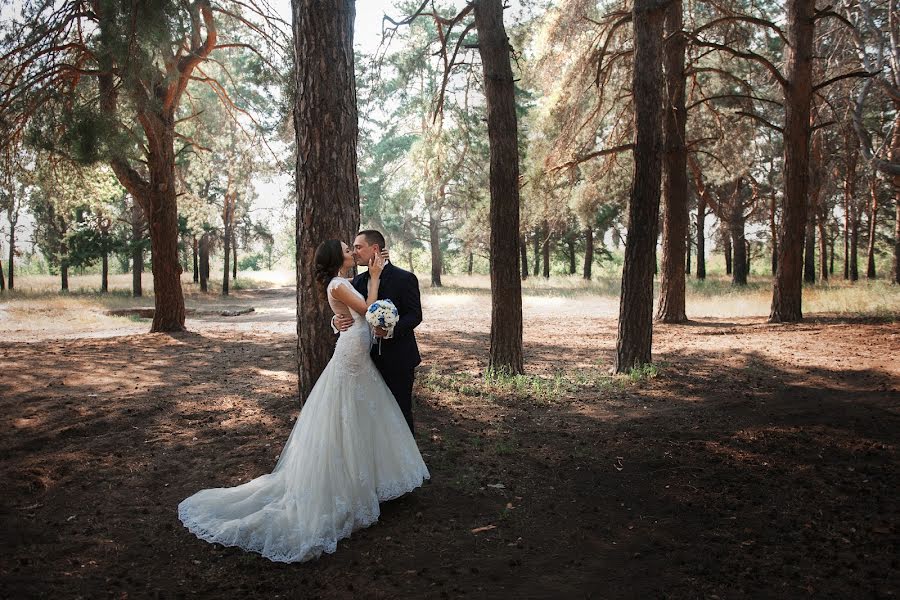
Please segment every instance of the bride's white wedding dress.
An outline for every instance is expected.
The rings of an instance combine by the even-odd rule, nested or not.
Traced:
[[[371,334],[363,316],[351,311],[355,324],[339,336],[333,357],[314,386],[283,449],[274,471],[237,487],[202,490],[179,503],[177,514],[186,527],[200,539],[255,552],[277,562],[302,562],[336,550],[338,541],[378,520],[380,502],[403,495],[421,485],[430,476],[397,403],[369,356]],[[349,309],[331,296],[337,285],[352,287],[347,279],[335,278],[328,285],[328,300],[335,312],[347,313]]]

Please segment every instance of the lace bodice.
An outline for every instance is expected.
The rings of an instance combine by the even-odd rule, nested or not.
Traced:
[[[329,304],[335,314],[348,314],[352,316],[356,322],[364,321],[364,316],[357,313],[346,304],[334,297],[333,292],[339,285],[344,285],[350,289],[353,293],[361,299],[366,300],[352,285],[350,280],[340,277],[334,277],[329,283],[327,287],[327,295]]]
[[[370,360],[368,356],[372,341],[370,329],[363,316],[356,312],[344,303],[334,297],[333,290],[340,285],[346,285],[354,294],[363,299],[362,295],[353,287],[349,280],[335,276],[328,285],[328,301],[335,314],[349,314],[354,318],[354,324],[349,329],[340,333],[332,360],[339,364],[342,370],[352,376],[359,374],[363,368],[365,362]]]

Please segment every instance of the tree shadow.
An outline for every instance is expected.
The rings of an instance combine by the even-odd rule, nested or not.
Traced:
[[[196,540],[176,520],[176,503],[201,488],[232,485],[270,471],[297,415],[294,335],[231,334],[163,334],[61,343],[0,344],[8,375],[0,381],[4,426],[2,471],[7,487],[0,518],[4,532],[0,596],[97,595],[102,590],[143,595],[215,593],[221,597],[299,593],[332,597],[358,594],[373,597],[511,596],[516,597],[767,597],[888,595],[898,586],[892,548],[898,515],[898,396],[893,372],[786,364],[754,350],[728,356],[702,349],[661,352],[661,375],[652,379],[598,378],[571,386],[551,397],[490,387],[480,374],[487,356],[488,334],[459,332],[421,336],[432,366],[421,369],[416,385],[418,440],[433,480],[409,496],[384,505],[381,522],[341,543],[337,553],[308,564],[284,565]],[[529,371],[575,377],[571,346],[529,343]],[[428,378],[430,372],[456,375],[452,384]],[[614,348],[608,339],[596,353],[608,360]]]

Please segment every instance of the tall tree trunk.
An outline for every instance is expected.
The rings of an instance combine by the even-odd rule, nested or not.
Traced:
[[[747,246],[745,238],[745,221],[742,209],[744,209],[740,201],[735,197],[729,221],[729,231],[731,238],[731,245],[733,254],[732,267],[732,285],[743,286],[747,285],[748,263],[748,257]]]
[[[102,249],[101,262],[101,293],[108,293],[109,289],[109,275],[108,252],[106,245],[106,234],[104,234],[104,248]]]
[[[131,246],[132,278],[132,291],[133,297],[142,297],[142,275],[144,267],[143,244],[143,234],[142,236],[144,214],[141,207],[137,200],[133,198],[131,210]]]
[[[877,176],[873,173],[871,178],[870,187],[870,197],[871,201],[870,206],[868,226],[867,274],[867,279],[873,280],[877,278],[875,264],[875,246],[877,227],[878,201],[877,184],[878,180]]]
[[[892,179],[895,211],[894,252],[893,263],[893,284],[900,284],[900,175],[894,175]],[[892,141],[892,159],[895,164],[900,164],[900,111],[896,111],[895,116],[894,129]]]
[[[69,267],[67,262],[64,258],[60,266],[61,284],[61,291],[65,292],[69,292],[68,269]]]
[[[815,246],[816,242],[815,227],[815,218],[808,218],[806,225],[806,232],[804,244],[804,283],[815,283],[816,279],[815,260]]]
[[[771,241],[771,273],[773,278],[777,272],[777,265],[779,249],[779,232],[776,218],[777,214],[777,196],[773,193],[771,196],[769,211],[769,222]]]
[[[7,286],[10,291],[15,290],[15,258],[16,236],[16,228],[19,214],[18,209],[14,208],[16,200],[14,198],[10,200],[10,204],[7,211],[7,215],[10,226],[9,241],[9,253],[7,277]]]
[[[851,221],[855,219],[856,171],[858,160],[858,143],[854,135],[850,144],[845,144],[846,154],[846,171],[844,175],[844,229],[843,233],[844,251],[844,280],[850,279],[850,233],[852,228]]]
[[[690,235],[690,231],[688,231],[686,242],[685,263],[685,272],[686,276],[692,274],[692,245]]]
[[[835,232],[835,236],[829,238],[829,267],[828,271],[830,276],[834,277],[835,261],[835,250],[837,238]]]
[[[730,228],[727,222],[723,220],[720,220],[720,235],[722,240],[724,259],[725,259],[726,275],[733,275],[733,251]]]
[[[519,236],[508,233],[520,231],[519,166],[515,87],[510,61],[510,44],[503,22],[503,0],[474,0],[475,24],[478,32],[479,52],[483,66],[490,158],[490,240],[491,256],[490,265],[492,302],[490,355],[489,366],[493,371],[520,374],[524,372],[521,282],[518,266]]]
[[[433,206],[429,209],[429,236],[431,259],[431,287],[442,287],[441,277],[443,264],[442,256],[440,235],[441,215],[440,210]]]
[[[542,241],[543,277],[548,280],[550,276],[550,229],[548,221],[545,220],[543,226],[543,232],[544,236]]]
[[[569,262],[569,274],[574,275],[577,271],[577,267],[575,251],[575,242],[574,238],[570,236],[566,241],[567,245],[568,254]]]
[[[828,242],[826,232],[826,227],[824,210],[820,210],[818,215],[817,222],[819,237],[819,253],[820,279],[824,282],[828,280],[828,265],[827,260],[828,256],[827,247]]]
[[[473,276],[474,264],[474,253],[469,251],[467,261],[467,272],[469,276]]]
[[[894,243],[893,274],[893,284],[900,284],[900,177],[895,176],[893,179],[894,187],[895,220]]]
[[[534,262],[534,267],[533,274],[536,278],[540,273],[540,257],[541,249],[540,244],[541,236],[540,227],[535,232],[533,240]]]
[[[683,33],[683,5],[681,0],[671,0],[666,10],[665,29],[667,40],[664,58],[664,65],[667,95],[664,106],[664,133],[665,137],[663,195],[662,257],[659,302],[656,316],[657,320],[667,323],[679,323],[687,321],[685,298],[686,263],[688,250],[686,244],[689,233],[688,183],[687,176],[687,150],[685,142],[686,120],[685,95],[686,83],[684,69],[686,39]]]
[[[588,281],[591,280],[592,274],[592,267],[594,255],[594,239],[592,227],[587,227],[584,232],[585,238],[585,254],[583,268],[583,279]]]
[[[2,259],[0,259],[0,291],[5,291],[6,287],[6,281],[4,275],[2,261]]]
[[[234,230],[232,227],[232,281],[236,281],[237,277],[238,269],[238,265],[237,246],[236,235],[234,234]]]
[[[185,308],[180,276],[182,271],[178,254],[178,232],[174,140],[174,117],[153,115],[147,118],[156,123],[154,134],[147,136],[149,181],[150,185],[145,200],[145,214],[149,223],[155,308],[150,332],[170,332],[183,331],[185,322]]]
[[[632,12],[634,39],[632,84],[635,124],[634,171],[628,210],[628,227],[621,287],[615,372],[623,373],[651,361],[653,314],[653,274],[656,262],[655,251],[658,230],[663,144],[661,121],[662,93],[664,87],[662,75],[664,6],[651,0],[635,0]]]
[[[527,246],[527,240],[524,234],[520,238],[520,256],[521,278],[522,280],[526,280],[529,275],[528,257]]]
[[[199,266],[198,253],[198,239],[195,234],[192,237],[192,267],[193,282],[198,284],[199,280],[199,274],[198,270]]]
[[[850,249],[850,281],[857,282],[859,278],[858,261],[859,231],[859,218],[858,211],[854,210],[854,217],[851,222]]]
[[[786,0],[787,23],[786,28],[788,45],[786,52],[787,81],[784,90],[784,204],[777,268],[773,286],[773,297],[769,320],[773,322],[794,322],[802,320],[802,289],[803,237],[805,232],[809,169],[810,111],[813,90],[812,71],[815,0]]]
[[[208,282],[210,274],[209,255],[209,234],[204,231],[199,241],[199,280],[201,292],[208,292]]]
[[[296,224],[297,336],[298,386],[301,404],[305,400],[328,361],[334,348],[334,338],[329,323],[331,311],[322,297],[314,275],[316,245],[327,239],[352,240],[359,226],[359,189],[357,175],[357,153],[358,121],[354,68],[353,31],[356,3],[352,0],[292,0],[295,65],[294,69],[295,97],[293,116],[296,141],[296,185],[297,201]]]
[[[696,234],[697,252],[697,257],[696,280],[705,280],[706,275],[705,260],[705,223],[707,204],[706,198],[702,195],[698,193],[698,204],[696,216],[696,224],[697,230]]]
[[[224,296],[228,296],[230,291],[229,281],[231,268],[231,236],[229,216],[229,211],[226,207],[225,231],[223,237],[223,242],[224,248],[223,259],[224,263],[223,268],[223,280],[221,294]]]

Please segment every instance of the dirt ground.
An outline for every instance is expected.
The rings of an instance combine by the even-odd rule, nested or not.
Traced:
[[[653,369],[631,377],[610,377],[616,331],[615,310],[585,298],[525,300],[527,378],[489,383],[481,375],[487,357],[489,306],[484,296],[427,296],[419,338],[425,360],[416,383],[418,441],[433,478],[424,488],[384,506],[380,522],[341,543],[337,552],[310,563],[287,565],[197,540],[179,524],[177,502],[201,488],[233,485],[270,471],[299,411],[295,394],[293,316],[290,291],[245,293],[240,300],[264,309],[235,319],[208,317],[189,320],[190,334],[137,334],[146,324],[134,323],[89,337],[34,333],[0,343],[0,478],[4,486],[0,508],[0,598],[233,598],[895,598],[900,594],[898,518],[900,411],[900,323],[819,316],[797,325],[767,325],[763,319],[698,319],[689,325],[656,327]]]

